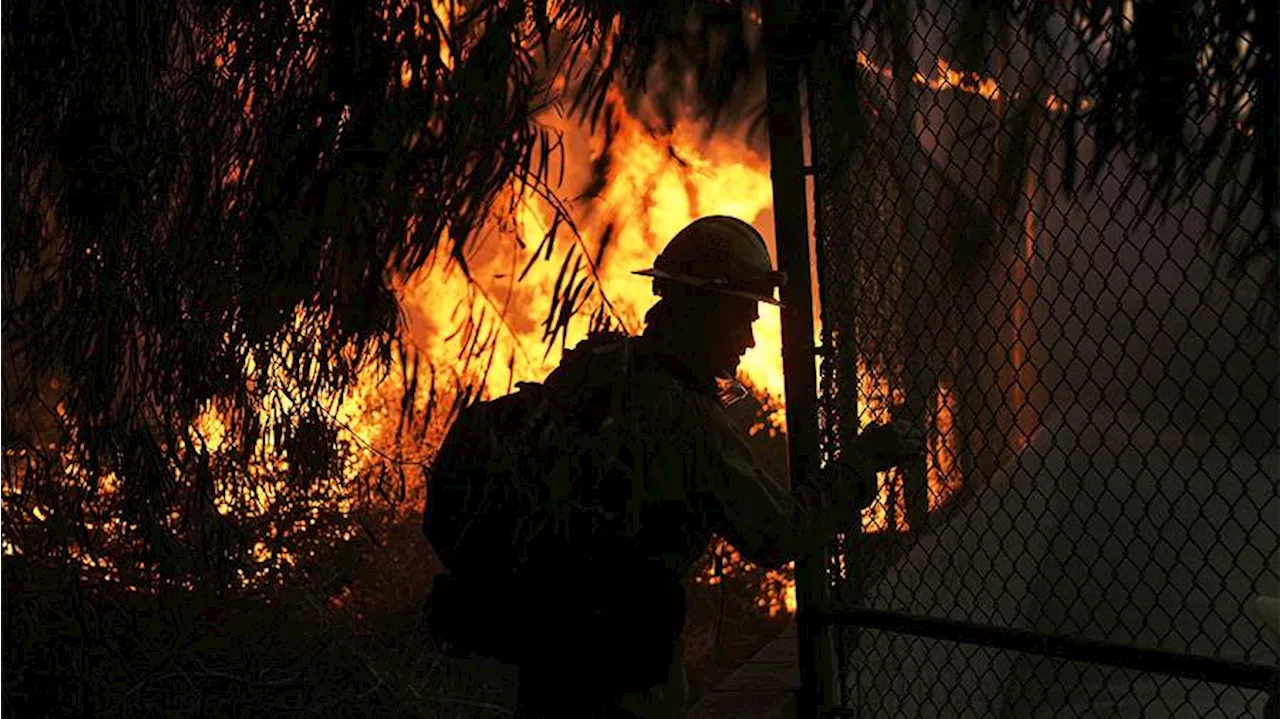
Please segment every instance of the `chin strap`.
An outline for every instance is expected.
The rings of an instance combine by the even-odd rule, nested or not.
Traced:
[[[717,378],[716,382],[718,389],[717,397],[722,407],[727,408],[735,404],[743,399],[749,394],[749,390],[740,382],[735,378],[726,379],[722,378]]]

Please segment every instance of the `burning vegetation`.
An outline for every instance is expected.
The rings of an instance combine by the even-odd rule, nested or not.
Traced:
[[[773,243],[770,174],[757,114],[761,73],[760,12],[752,3],[691,3],[688,15],[633,11],[610,3],[233,2],[211,6],[176,0],[140,8],[124,1],[72,28],[56,3],[5,6],[5,94],[18,109],[6,129],[5,324],[3,481],[5,574],[33,595],[105,591],[116,610],[145,595],[207,596],[209,607],[236,598],[314,607],[317,626],[396,615],[386,634],[404,633],[435,567],[415,531],[430,461],[458,406],[546,375],[566,348],[603,325],[637,332],[653,298],[651,284],[634,276],[676,231],[698,216],[724,213],[751,221]],[[732,584],[746,636],[765,636],[796,604],[790,572],[762,572],[718,539],[694,578],[690,655],[704,663],[721,640],[706,641],[716,589]],[[754,396],[734,409],[755,450],[775,476],[786,476],[779,315],[765,310],[741,370]],[[929,511],[943,508],[962,488],[954,417],[960,399],[942,382],[929,395],[934,408],[926,461]],[[1016,97],[991,77],[941,59],[911,80],[932,93],[965,93],[999,104]],[[873,359],[858,369],[860,424],[885,420],[903,399]],[[861,521],[866,533],[909,531],[901,482],[890,475]],[[211,680],[232,670],[183,667],[130,677],[141,697],[183,675]],[[1074,117],[1093,101],[1048,96],[1047,109]],[[864,72],[893,77],[886,64],[859,54]],[[59,610],[33,604],[28,629]],[[254,677],[259,689],[292,679]],[[1248,111],[1230,122],[1256,123]]]

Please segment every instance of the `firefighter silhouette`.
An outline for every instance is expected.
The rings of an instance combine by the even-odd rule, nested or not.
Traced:
[[[652,277],[658,301],[647,314],[642,335],[597,334],[574,347],[547,379],[460,416],[441,449],[429,480],[424,529],[449,570],[433,584],[431,625],[459,651],[493,656],[520,666],[517,717],[683,717],[685,693],[682,633],[685,619],[684,579],[715,533],[727,538],[749,562],[775,568],[821,547],[836,531],[854,522],[875,494],[875,475],[919,451],[919,445],[890,427],[871,427],[838,464],[829,465],[817,485],[787,489],[758,468],[744,439],[725,413],[723,386],[734,378],[740,358],[753,344],[759,303],[780,304],[773,294],[786,278],[774,269],[764,240],[751,225],[729,216],[699,218],[678,233],[642,276]]]

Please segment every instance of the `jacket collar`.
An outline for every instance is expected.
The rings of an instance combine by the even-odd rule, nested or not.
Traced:
[[[648,328],[645,333],[636,338],[637,356],[650,359],[689,390],[713,398],[717,396],[717,387],[714,377],[696,372],[689,366],[686,355],[678,351],[672,342],[659,331]]]

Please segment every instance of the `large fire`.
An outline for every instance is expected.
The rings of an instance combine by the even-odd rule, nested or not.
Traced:
[[[726,214],[756,222],[772,245],[771,229],[759,219],[771,209],[771,189],[767,162],[741,143],[727,140],[700,141],[703,129],[693,122],[679,123],[670,135],[654,134],[628,112],[621,96],[611,95],[608,103],[618,121],[608,182],[598,196],[571,207],[577,231],[561,228],[555,258],[534,263],[521,281],[517,278],[555,219],[552,206],[543,198],[529,197],[499,223],[522,239],[517,243],[508,236],[482,242],[468,262],[475,284],[469,283],[457,266],[440,261],[404,286],[402,300],[409,318],[410,332],[428,356],[444,364],[459,355],[459,337],[449,338],[458,324],[457,309],[475,298],[488,314],[502,317],[494,344],[503,370],[489,372],[487,388],[494,393],[504,392],[513,382],[542,379],[558,362],[559,346],[547,353],[541,324],[551,308],[552,294],[565,250],[581,253],[585,264],[599,252],[602,238],[609,233],[609,245],[590,272],[596,285],[596,303],[606,299],[625,328],[634,333],[641,328],[643,314],[655,300],[649,281],[630,273],[649,266],[668,238],[699,215]],[[603,138],[550,112],[544,119],[545,124],[563,134],[564,160],[551,174],[565,173],[560,195],[568,198],[580,194],[587,184],[593,161],[602,150]],[[765,311],[757,326],[757,345],[743,358],[742,370],[759,387],[778,395],[783,387],[778,314]],[[587,322],[574,323],[565,341],[569,347],[586,335]]]
[[[704,124],[689,118],[679,119],[670,131],[656,131],[636,116],[620,94],[611,94],[606,115],[613,118],[612,150],[604,184],[591,198],[567,203],[573,227],[561,226],[554,252],[531,264],[531,256],[542,251],[542,239],[557,222],[554,201],[546,194],[513,187],[513,202],[495,209],[492,225],[468,255],[469,278],[442,253],[399,288],[409,335],[419,354],[437,368],[469,367],[463,381],[483,380],[488,395],[505,394],[515,382],[542,379],[558,362],[561,349],[585,337],[591,312],[605,302],[609,313],[629,331],[639,332],[645,310],[655,301],[650,282],[631,273],[650,265],[667,240],[696,217],[714,214],[734,215],[756,225],[773,250],[772,195],[768,160],[748,146],[741,133],[723,133],[707,138]],[[350,481],[384,455],[379,441],[389,437],[399,419],[394,401],[405,385],[395,369],[385,376],[371,370],[348,397],[334,399],[334,414],[356,450],[345,474]],[[547,176],[564,178],[555,195],[569,199],[581,195],[593,179],[592,168],[604,150],[605,136],[549,110],[540,121],[563,137],[563,153]],[[957,445],[953,422],[957,399],[948,386],[936,390],[936,423],[928,439],[927,468],[930,512],[946,504],[962,485],[955,459]],[[577,252],[581,273],[594,287],[564,339],[548,349],[543,330],[567,252]],[[756,346],[745,355],[741,370],[754,386],[780,399],[783,389],[779,315],[766,307],[756,327]],[[252,491],[226,487],[217,499],[218,512],[255,514],[269,511],[278,481],[271,476],[288,465],[286,457],[256,471],[262,480]],[[908,530],[901,483],[892,476],[881,476],[879,501],[861,515],[865,533]],[[1003,94],[993,79],[957,71],[941,59],[931,76],[916,75],[915,82],[937,92],[962,91],[999,103]],[[895,391],[870,368],[861,367],[861,424],[887,420]],[[795,587],[786,573],[767,573],[770,589],[762,589],[761,606],[773,613],[795,610]],[[197,438],[213,453],[220,449],[227,429],[216,406],[210,406],[194,427]],[[296,558],[282,541],[258,541],[251,550],[256,562],[293,565]],[[487,333],[490,361],[464,363],[462,355],[475,345],[475,333]],[[438,421],[427,436],[423,461],[447,428]],[[330,500],[345,514],[350,497],[335,487]],[[416,69],[405,62],[399,80],[406,87],[414,80]],[[88,566],[107,566],[110,560],[84,555],[77,558]],[[863,56],[858,59],[868,71],[890,76]],[[35,519],[45,521],[48,508],[34,507]],[[405,503],[405,520],[416,510],[414,503]],[[1027,214],[1028,244],[1035,220]],[[228,182],[235,182],[238,168],[229,168]],[[4,554],[16,551],[6,540]]]
[[[774,249],[771,222],[772,196],[768,162],[733,132],[706,139],[703,126],[692,120],[679,120],[670,132],[654,132],[632,114],[620,96],[611,95],[608,103],[617,123],[612,139],[614,150],[606,184],[595,198],[573,207],[577,237],[564,243],[594,257],[606,235],[610,243],[592,270],[600,302],[607,301],[630,332],[640,330],[640,318],[655,299],[649,282],[630,273],[649,265],[667,240],[693,219],[710,214],[730,214],[754,223]],[[445,365],[460,356],[457,309],[478,303],[500,318],[493,347],[499,362],[489,366],[487,389],[492,393],[504,393],[514,382],[542,379],[557,363],[559,351],[544,352],[541,324],[549,310],[561,263],[553,260],[535,263],[523,281],[515,279],[553,222],[553,211],[545,199],[529,198],[519,203],[506,228],[523,239],[484,243],[469,260],[474,285],[455,266],[442,262],[405,285],[403,295],[412,334],[428,355]],[[928,439],[927,468],[930,511],[942,507],[960,487],[953,422],[956,398],[944,385],[936,391],[936,426]],[[562,196],[575,197],[588,180],[591,166],[602,150],[603,136],[550,113],[543,121],[564,136],[563,172]],[[754,386],[780,398],[783,386],[779,316],[766,308],[756,329],[757,346],[745,355],[741,369]],[[879,501],[862,514],[865,533],[908,530],[901,483],[895,476],[881,476]],[[999,89],[990,78],[972,78],[940,63],[938,75],[915,79],[935,91],[959,89],[999,102]],[[890,404],[876,400],[895,396],[890,386],[863,368],[861,425],[888,420]],[[795,610],[794,584],[776,573],[769,578],[784,584],[780,600],[767,604],[771,612]],[[581,321],[568,333],[567,346],[586,335],[587,323]]]

